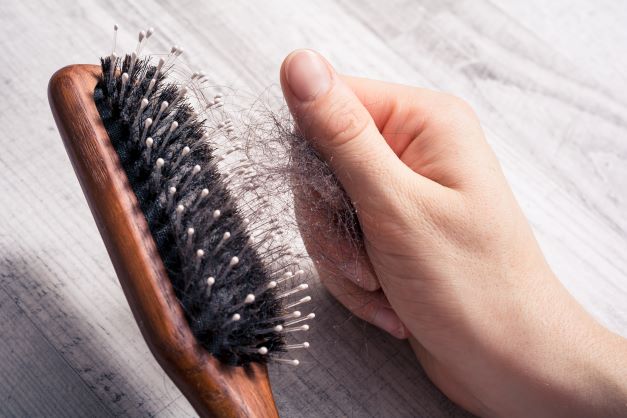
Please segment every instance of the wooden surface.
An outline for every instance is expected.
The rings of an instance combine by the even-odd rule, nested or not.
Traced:
[[[94,102],[94,90],[101,76],[100,65],[70,65],[59,70],[50,78],[48,97],[56,124],[106,247],[120,283],[144,338],[155,358],[200,415],[204,418],[219,416],[227,418],[255,417],[264,418],[276,418],[277,413],[265,365],[254,363],[245,368],[225,366],[207,352],[196,340],[185,318],[142,211]]]
[[[217,84],[231,86],[239,96],[279,95],[278,71],[282,58],[295,47],[320,49],[341,72],[440,89],[462,96],[476,108],[490,140],[554,270],[577,299],[605,325],[627,337],[627,71],[627,6],[622,1],[492,1],[392,0],[229,2],[139,0],[128,4],[90,1],[0,2],[0,70],[3,98],[0,102],[0,192],[0,416],[195,416],[191,407],[153,359],[133,319],[59,137],[46,101],[46,83],[54,71],[70,63],[93,63],[110,49],[112,23],[121,24],[120,44],[133,49],[136,31],[149,25],[158,28],[150,51],[163,51],[174,42],[184,47],[191,66],[204,69]],[[285,417],[318,416],[462,416],[425,378],[407,347],[356,320],[320,290],[315,293],[317,319],[308,339],[313,346],[297,368],[276,366],[269,371],[280,414]]]

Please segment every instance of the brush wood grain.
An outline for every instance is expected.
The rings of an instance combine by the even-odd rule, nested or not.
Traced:
[[[255,364],[245,367],[232,367],[223,365],[203,349],[196,341],[185,319],[181,308],[172,288],[143,214],[101,120],[93,99],[93,93],[101,68],[93,65],[73,65],[62,69],[54,74],[49,83],[48,95],[53,114],[67,151],[137,323],[154,356],[202,417],[278,417],[265,365]]]

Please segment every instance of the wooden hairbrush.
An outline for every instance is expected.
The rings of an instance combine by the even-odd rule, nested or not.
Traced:
[[[307,296],[294,301],[289,300],[308,285],[293,282],[305,273],[277,256],[283,248],[273,248],[275,224],[251,233],[245,211],[238,207],[224,180],[239,177],[250,180],[246,165],[239,162],[225,175],[219,172],[220,159],[211,140],[212,135],[229,134],[230,122],[219,122],[207,131],[204,118],[187,102],[185,92],[202,77],[195,72],[185,86],[169,84],[166,79],[169,60],[181,54],[176,48],[156,65],[138,58],[140,48],[151,33],[140,32],[137,51],[120,59],[114,53],[102,60],[102,65],[71,65],[60,70],[50,79],[48,95],[54,118],[136,321],[153,355],[201,416],[238,417],[277,417],[265,362],[270,360],[296,365],[299,360],[276,357],[289,350],[308,347],[309,343],[285,344],[284,335],[307,330],[309,326],[296,324],[314,316],[287,311],[311,299]],[[217,98],[205,108],[219,107]]]

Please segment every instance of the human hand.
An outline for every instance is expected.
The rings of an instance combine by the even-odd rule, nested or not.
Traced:
[[[458,98],[428,90],[338,75],[327,61],[312,51],[296,51],[287,57],[281,69],[281,83],[286,100],[300,130],[309,138],[334,172],[356,208],[364,238],[365,253],[356,257],[355,275],[343,277],[323,263],[317,266],[327,288],[355,314],[400,338],[409,338],[417,357],[432,381],[452,400],[474,413],[487,416],[618,415],[627,411],[627,351],[624,340],[601,327],[574,300],[551,272],[470,107]],[[320,255],[310,251],[315,261]]]

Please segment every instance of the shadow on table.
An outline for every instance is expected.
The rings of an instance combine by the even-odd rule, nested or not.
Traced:
[[[110,337],[106,329],[95,329],[84,307],[89,301],[69,300],[73,293],[63,287],[72,285],[73,280],[111,280],[111,277],[58,279],[47,265],[55,261],[45,254],[39,254],[34,257],[32,253],[24,256],[17,254],[3,254],[0,258],[0,345],[0,415],[35,416],[121,416],[141,417],[158,415],[193,416],[193,411],[187,403],[173,402],[181,396],[177,389],[153,359],[135,324],[129,309],[118,303],[102,315],[108,317],[109,325],[124,329],[132,343],[141,345],[133,350],[145,352],[141,364],[128,364],[129,360],[120,355],[125,348],[117,346],[115,341],[102,341]],[[159,391],[147,390],[146,385],[159,385]],[[120,294],[108,297],[123,298],[121,289],[110,286]],[[184,405],[173,412],[163,410],[175,407],[174,403]],[[90,297],[76,292],[75,297]],[[164,399],[152,399],[159,393]],[[55,405],[60,408],[61,413],[55,413]],[[132,374],[127,368],[137,368]],[[98,305],[107,305],[100,299]]]

